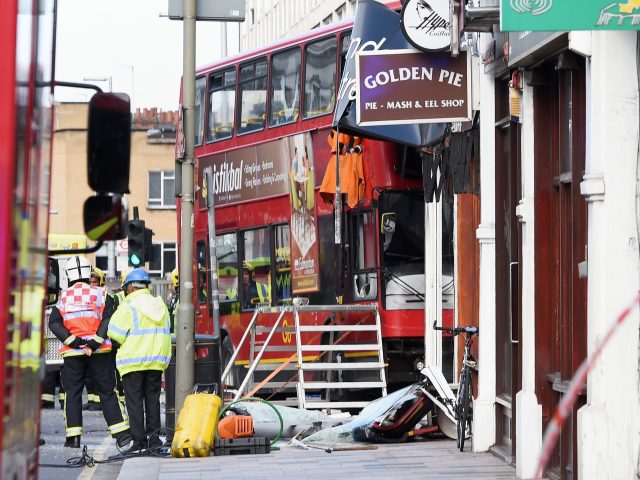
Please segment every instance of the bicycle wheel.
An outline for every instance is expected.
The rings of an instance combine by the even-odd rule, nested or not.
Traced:
[[[457,420],[457,446],[461,452],[464,450],[464,446],[466,435],[466,430],[469,412],[470,380],[469,372],[465,369],[461,373],[460,383],[458,395],[458,402],[457,409],[458,413]]]
[[[472,388],[471,384],[472,380],[470,369],[467,373],[466,380],[467,403],[466,404],[466,418],[467,426],[465,434],[465,437],[468,436],[472,439],[472,431],[473,411],[473,407]]]

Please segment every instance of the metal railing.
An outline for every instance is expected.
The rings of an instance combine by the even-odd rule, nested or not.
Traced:
[[[171,280],[156,279],[152,279],[150,286],[150,290],[153,296],[160,296],[165,302],[168,306],[170,298],[174,291],[173,284]]]

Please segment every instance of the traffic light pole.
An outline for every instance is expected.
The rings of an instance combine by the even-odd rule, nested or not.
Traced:
[[[193,224],[194,198],[194,142],[195,120],[195,53],[196,31],[196,0],[183,0],[183,106],[183,132],[185,149],[182,164],[182,188],[180,230],[180,255],[179,272],[180,282],[179,303],[176,328],[176,377],[175,410],[177,419],[187,396],[191,393],[194,383],[194,307],[192,302],[193,286],[192,272],[193,264],[193,241],[194,237]]]

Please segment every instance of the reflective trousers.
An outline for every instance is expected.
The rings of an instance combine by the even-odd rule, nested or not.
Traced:
[[[119,403],[115,388],[116,378],[112,355],[108,353],[94,354],[90,356],[72,356],[64,358],[64,367],[62,373],[62,383],[66,392],[66,397],[64,413],[67,437],[74,436],[82,434],[82,393],[87,373],[93,380],[96,394],[100,397],[103,414],[111,433],[114,437],[129,428],[126,414]]]
[[[64,400],[64,389],[61,384],[60,379],[61,375],[61,371],[55,370],[47,372],[45,377],[42,382],[42,392],[41,399],[42,401],[51,403],[55,402],[56,396],[56,387],[59,386],[59,399],[62,403]]]

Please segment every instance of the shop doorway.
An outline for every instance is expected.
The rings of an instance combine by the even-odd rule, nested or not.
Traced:
[[[509,90],[508,79],[500,81],[496,80],[496,118],[495,130],[496,152],[495,199],[496,259],[496,441],[493,450],[510,463],[515,463],[516,431],[516,413],[515,396],[521,385],[521,373],[519,361],[520,300],[519,261],[521,254],[521,227],[516,214],[516,208],[521,197],[520,123],[512,120],[509,109]]]
[[[586,262],[586,203],[580,192],[580,183],[584,174],[585,162],[585,79],[584,60],[575,54],[565,52],[536,71],[534,77],[538,82],[534,88],[535,160],[535,226],[536,236],[535,285],[536,321],[536,393],[543,410],[543,430],[547,427],[556,407],[566,392],[573,374],[586,355]],[[550,479],[566,479],[577,478],[577,411],[587,401],[585,388],[566,424],[552,457],[547,474]]]

